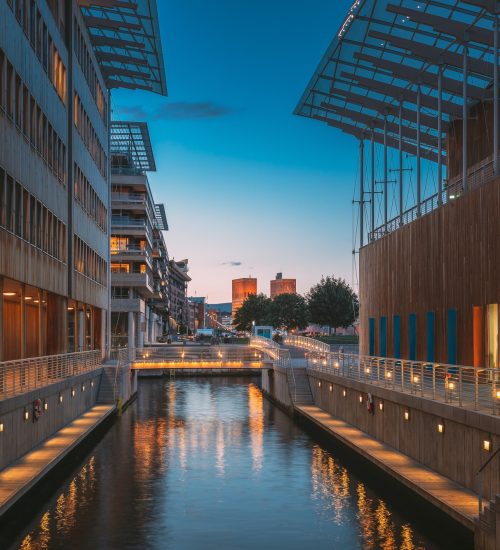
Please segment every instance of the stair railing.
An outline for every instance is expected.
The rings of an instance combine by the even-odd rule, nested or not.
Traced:
[[[479,514],[481,514],[484,508],[483,503],[483,492],[484,488],[483,483],[483,474],[485,470],[500,453],[500,446],[495,451],[481,467],[478,471],[476,475],[478,479],[478,504]],[[492,441],[489,441],[490,446]]]

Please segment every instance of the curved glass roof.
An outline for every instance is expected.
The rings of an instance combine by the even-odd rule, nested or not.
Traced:
[[[167,96],[167,90],[157,10],[156,0],[79,0],[79,4],[90,35],[95,53],[108,88],[124,88],[148,90]]]
[[[316,119],[357,137],[370,137],[373,130],[375,143],[383,143],[384,122],[387,123],[388,146],[398,148],[399,142],[400,106],[402,127],[402,150],[415,155],[417,142],[417,91],[420,84],[421,98],[421,114],[420,119],[422,156],[434,161],[438,159],[437,139],[438,135],[438,70],[442,66],[442,94],[443,132],[449,122],[462,116],[464,48],[467,48],[468,70],[467,89],[468,103],[492,100],[493,64],[494,10],[498,9],[496,0],[356,0],[320,63],[295,110],[295,114]],[[443,139],[443,156],[446,153]]]

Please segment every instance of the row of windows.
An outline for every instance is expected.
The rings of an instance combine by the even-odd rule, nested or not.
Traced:
[[[143,274],[147,272],[146,264],[137,262],[132,263],[111,263],[111,273],[141,273]]]
[[[44,205],[32,195],[18,182],[0,167],[0,226],[56,259],[62,262],[66,262],[66,225],[60,220]]]
[[[104,93],[99,83],[96,72],[93,65],[91,56],[83,35],[75,17],[74,24],[74,51],[93,97],[96,103],[97,108],[104,123],[107,127],[107,106]]]
[[[107,178],[107,157],[88,115],[85,110],[82,101],[75,90],[74,97],[74,124],[97,166],[104,178]]]
[[[5,56],[4,52],[0,49],[0,113],[3,109],[15,123],[18,128],[30,142],[32,146],[45,161],[50,169],[62,184],[66,185],[66,146],[56,132],[20,77],[15,71],[12,65]]]
[[[101,285],[106,286],[107,284],[107,262],[81,239],[78,236],[74,235],[74,269],[80,273]]]
[[[62,101],[66,103],[67,90],[66,89],[66,69],[56,48],[41,14],[37,8],[35,0],[9,0],[8,4],[14,12],[16,17],[38,58]]]
[[[74,162],[74,193],[75,199],[86,213],[95,221],[97,225],[103,232],[107,232],[107,219],[108,213],[104,204],[99,198],[96,192],[91,184],[77,164]]]

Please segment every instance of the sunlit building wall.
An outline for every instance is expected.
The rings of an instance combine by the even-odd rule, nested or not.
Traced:
[[[236,312],[242,305],[245,300],[248,296],[257,294],[257,279],[255,278],[250,277],[246,278],[234,279],[232,282],[232,315],[234,319]]]
[[[282,273],[278,273],[275,279],[270,281],[270,296],[272,300],[277,296],[283,294],[296,294],[296,279],[285,279],[282,277]]]

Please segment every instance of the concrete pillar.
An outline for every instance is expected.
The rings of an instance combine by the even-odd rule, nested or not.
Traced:
[[[131,358],[131,356],[135,347],[135,320],[134,318],[135,316],[133,312],[129,311],[128,314],[128,340],[129,358]]]
[[[137,338],[137,346],[142,349],[144,346],[144,315],[141,311],[141,313],[138,313],[138,319]]]

